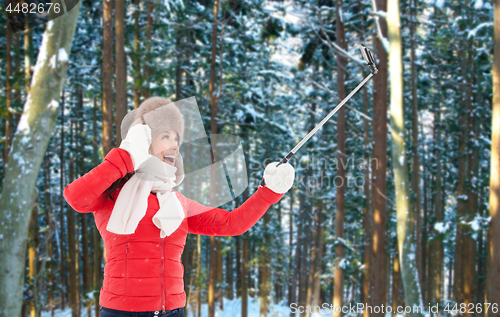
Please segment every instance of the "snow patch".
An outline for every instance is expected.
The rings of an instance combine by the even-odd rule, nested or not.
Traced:
[[[480,24],[472,30],[470,30],[468,35],[468,39],[476,36],[477,32],[483,28],[487,27],[491,27],[493,26],[493,22],[485,22]]]
[[[55,69],[57,68],[56,57],[55,53],[50,59],[49,64],[50,68]]]
[[[58,58],[60,62],[67,62],[68,60],[68,55],[65,49],[64,48],[60,48],[58,54]]]
[[[55,100],[53,100],[47,105],[47,109],[50,110],[55,111],[57,110],[59,106],[59,102]]]
[[[449,224],[444,225],[443,222],[438,222],[434,224],[434,229],[440,233],[443,233],[447,231],[449,226]]]
[[[442,9],[444,5],[445,0],[436,0],[435,5],[437,8]]]
[[[339,262],[338,266],[339,268],[344,269],[348,267],[349,262],[344,258]]]
[[[404,155],[401,155],[399,158],[399,162],[402,167],[404,164]]]

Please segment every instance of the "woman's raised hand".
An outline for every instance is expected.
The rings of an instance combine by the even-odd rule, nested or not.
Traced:
[[[123,139],[119,147],[125,150],[130,154],[133,161],[134,166],[134,170],[137,170],[140,166],[143,163],[153,155],[149,155],[149,148],[152,142],[151,131],[150,127],[142,124],[138,124],[129,129],[125,139]]]
[[[282,164],[278,167],[275,166],[279,163],[277,162],[273,162],[268,164],[264,172],[264,179],[267,187],[276,193],[283,194],[287,192],[292,186],[294,181],[295,175],[295,171],[292,165],[288,163]]]

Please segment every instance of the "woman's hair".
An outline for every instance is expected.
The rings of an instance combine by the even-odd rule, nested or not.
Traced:
[[[115,190],[122,187],[135,173],[135,171],[128,173],[123,177],[117,180],[105,191],[105,195],[107,195],[110,200],[114,201],[112,194],[113,194]]]

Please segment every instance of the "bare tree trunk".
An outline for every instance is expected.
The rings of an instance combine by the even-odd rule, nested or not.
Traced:
[[[199,281],[197,284],[198,293],[197,298],[197,317],[201,317],[201,282],[200,278],[201,268],[201,258],[202,254],[201,247],[201,235],[198,235],[197,244],[197,252],[198,258],[197,256],[198,261],[197,266],[197,280]]]
[[[241,240],[240,236],[236,236],[235,238],[236,248],[236,298],[240,298],[241,296],[241,275],[242,277],[241,268],[242,257],[241,252]],[[235,203],[239,202],[236,198]]]
[[[216,239],[216,288],[217,288],[215,297],[217,302],[219,303],[219,309],[223,311],[223,289],[220,285],[222,284],[223,280],[223,262],[221,248],[222,240],[220,239]]]
[[[368,91],[365,86],[363,89],[363,113],[365,114],[364,123],[363,140],[364,138],[364,157],[365,163],[363,188],[365,197],[365,205],[363,209],[363,227],[365,231],[365,235],[362,240],[364,244],[363,249],[364,268],[362,274],[362,280],[361,284],[362,288],[361,293],[362,291],[361,303],[366,304],[370,303],[369,292],[370,288],[369,284],[370,280],[368,273],[370,270],[370,265],[372,254],[372,249],[370,248],[371,231],[373,224],[371,221],[372,217],[371,213],[370,186],[370,166],[369,162],[370,158],[369,150],[370,144],[370,124],[368,118],[369,115],[368,110]],[[365,40],[365,32],[364,23],[361,23],[361,29],[360,36],[363,43]],[[361,0],[358,0],[358,6],[360,10],[363,10],[363,4]],[[368,317],[369,315],[366,309],[363,313],[363,317]]]
[[[139,17],[140,9],[139,11],[140,4],[139,0],[134,0],[134,4],[137,10],[134,13],[134,45],[133,50],[135,55],[134,58],[133,70],[134,86],[134,98],[133,96],[134,109],[138,108],[140,104],[140,96],[141,90],[140,86],[142,81],[141,78],[141,61],[139,57],[140,28],[139,21]]]
[[[38,208],[36,204],[32,210],[32,214],[30,218],[29,239],[28,245],[29,261],[29,282],[31,289],[33,297],[30,303],[30,317],[37,317],[37,312],[36,297],[38,296],[37,287],[36,277],[37,273],[37,256],[36,252],[37,246],[37,240],[36,235],[38,228],[37,224],[38,222]]]
[[[308,306],[312,306],[313,279],[314,273],[315,266],[314,268],[316,254],[315,243],[315,236],[318,232],[314,232],[312,237],[308,254],[309,262],[310,262],[309,266],[308,271],[305,275],[307,280],[307,285],[308,285],[305,297],[305,302]],[[313,210],[314,215],[313,218],[313,223],[309,224],[313,232],[316,229],[317,211]],[[305,317],[311,317],[311,310],[306,310]]]
[[[398,248],[401,266],[401,273],[405,296],[405,304],[412,307],[415,305],[421,305],[422,301],[418,275],[416,259],[416,251],[413,214],[411,212],[409,186],[409,178],[408,167],[406,161],[405,132],[403,105],[403,71],[402,46],[400,21],[399,0],[389,0],[387,6],[388,10],[387,15],[388,29],[390,44],[390,52],[389,56],[390,70],[391,95],[390,110],[390,117],[392,144],[392,158],[394,173],[394,178],[396,197],[397,228]],[[423,316],[423,311],[417,312],[412,311],[408,316]]]
[[[68,207],[67,220],[68,251],[68,259],[67,259],[69,270],[69,285],[70,305],[72,313],[72,317],[76,317],[79,316],[78,310],[78,295],[77,280],[78,272],[77,268],[76,241],[75,214],[76,212],[70,207]],[[72,155],[70,152],[69,165],[69,184],[75,179],[74,174],[74,160]],[[71,146],[72,144],[72,136],[73,132],[71,130]],[[70,121],[71,128],[74,122]]]
[[[442,223],[444,220],[444,212],[442,204],[442,175],[441,152],[441,122],[439,104],[436,108],[434,128],[436,147],[436,168],[435,195],[434,193],[436,222]],[[444,253],[443,241],[440,236],[432,245],[431,251],[436,254],[433,259],[435,270],[433,273],[435,281],[434,295],[428,294],[429,297],[434,299],[439,304],[443,298],[441,291],[442,292]]]
[[[487,292],[487,302],[500,303],[500,129],[492,129],[491,150],[490,179],[489,213],[491,218],[489,230],[488,249],[488,275],[486,280]],[[492,127],[500,127],[500,0],[494,0],[494,57],[492,77],[493,81],[492,120]],[[489,311],[487,314],[488,317],[497,315]]]
[[[211,135],[217,134],[217,122],[218,100],[214,94],[215,76],[216,49],[217,45],[217,21],[219,1],[215,0],[213,9],[214,21],[213,20],[212,39],[211,64],[210,71],[209,93],[211,117]],[[216,255],[215,246],[216,244],[215,237],[211,236],[210,239],[210,270],[208,292],[208,317],[214,317],[215,315],[215,268],[215,259]],[[211,193],[213,196],[215,193]],[[214,158],[212,158],[213,162]]]
[[[125,14],[125,0],[115,0],[115,70],[116,80],[115,85],[116,89],[115,102],[116,106],[115,119],[116,134],[115,143],[118,146],[121,142],[121,132],[120,125],[126,113],[127,108],[126,89],[126,80],[127,76],[126,72],[127,66],[125,48],[125,22],[124,18]]]
[[[392,274],[393,272],[392,291],[392,312],[391,316],[395,317],[397,313],[398,302],[400,282],[400,272],[399,257],[399,253],[397,250],[397,242],[396,244],[393,261],[393,269]]]
[[[113,34],[112,29],[113,9],[111,0],[104,0],[103,7],[103,63],[102,68],[103,90],[103,101],[102,124],[102,144],[103,154],[106,155],[113,147],[113,130],[112,113],[113,109],[112,104],[112,76],[113,72],[112,53]]]
[[[94,263],[93,270],[93,278],[94,300],[94,316],[99,317],[100,313],[100,307],[99,302],[102,274],[101,276],[102,255],[101,238],[99,233],[96,227],[94,225],[93,236],[94,247],[93,254]],[[93,115],[93,166],[96,166],[98,163],[98,155],[97,132],[97,116],[98,106],[96,98],[94,96]]]
[[[386,303],[387,299],[386,288],[387,275],[385,238],[386,234],[386,198],[387,140],[387,53],[381,40],[377,37],[375,40],[375,52],[379,61],[378,67],[379,71],[374,79],[373,132],[373,138],[372,171],[372,216],[373,230],[371,230],[371,259],[368,274],[370,278],[369,285],[369,293],[371,297],[368,303],[372,306],[378,306]],[[377,10],[383,11],[387,11],[387,0],[376,0]],[[382,36],[387,37],[387,28],[384,20],[380,20],[380,24]],[[370,315],[383,317],[383,314],[375,314]]]
[[[242,299],[241,309],[242,309],[241,313],[241,317],[248,317],[248,271],[247,269],[249,245],[248,240],[246,238],[242,238],[242,260],[241,269],[242,289],[241,293]]]
[[[294,219],[293,214],[294,192],[293,187],[290,190],[290,205],[289,236],[289,256],[288,258],[289,262],[289,266],[288,266],[290,274],[289,278],[288,301],[288,306],[295,302],[296,298],[296,281],[294,273],[294,265],[293,267],[294,259],[292,256],[293,244],[293,223]]]
[[[345,187],[344,189],[347,162],[346,157],[345,114],[345,109],[341,108],[337,114],[337,141],[338,155],[337,153],[338,163],[337,178],[342,184],[334,184],[336,189],[336,209],[335,236],[338,242],[335,251],[334,286],[334,290],[333,303],[334,307],[343,307],[344,287],[343,268],[338,265],[343,260],[344,254],[343,244],[340,240],[344,239]],[[343,0],[336,0],[336,13],[339,18],[336,19],[336,36],[337,44],[341,49],[346,49],[345,38],[345,33],[343,19],[341,16],[343,11]],[[339,54],[337,58],[337,94],[339,99],[343,99],[345,95],[345,87],[344,70],[346,63],[344,57]],[[343,312],[334,310],[333,317],[341,317]]]
[[[46,151],[44,162],[44,198],[47,208],[47,225],[49,229],[50,234],[48,234],[47,243],[47,251],[46,253],[49,259],[52,259],[53,255],[52,256],[53,249],[52,240],[54,232],[53,211],[51,192],[50,169],[50,161]],[[55,281],[54,276],[54,265],[53,267],[54,260],[48,262],[47,269],[48,273],[47,276],[47,285],[46,289],[47,297],[47,303],[50,311],[51,317],[53,317],[54,307],[53,303],[54,297],[54,285],[57,285],[57,281]]]
[[[477,213],[477,191],[472,184],[477,175],[474,165],[477,161],[476,152],[474,145],[478,140],[474,138],[475,134],[475,112],[473,108],[473,98],[472,94],[475,81],[473,73],[473,62],[472,58],[473,44],[473,40],[467,39],[467,70],[468,77],[466,87],[467,87],[466,100],[468,111],[467,129],[468,141],[467,139],[468,146],[466,179],[467,189],[466,214],[467,221],[472,221]],[[474,230],[468,225],[465,229],[466,234],[464,237],[464,250],[465,256],[463,260],[464,271],[463,280],[464,284],[463,288],[464,292],[464,302],[467,306],[474,303],[475,285],[476,241],[471,235]],[[469,11],[468,19],[473,20],[473,14]],[[471,316],[471,311],[467,310],[464,316]]]
[[[26,28],[26,30],[24,36],[24,48],[25,66],[24,64],[25,70],[25,87],[26,95],[28,95],[30,88],[32,76],[33,56],[33,47],[32,32],[31,28]]]
[[[299,203],[297,227],[295,252],[295,256],[294,260],[295,262],[293,274],[292,287],[291,286],[292,292],[292,296],[294,300],[293,302],[297,304],[298,298],[298,293],[300,289],[300,280],[302,248],[303,241],[302,234],[303,230],[302,230],[304,218],[303,213],[304,215],[304,203],[305,197],[303,193],[299,190]],[[290,310],[290,317],[294,317],[296,315]]]
[[[9,157],[9,153],[12,141],[12,136],[13,114],[11,113],[12,101],[12,85],[11,81],[12,75],[12,59],[11,55],[12,47],[12,32],[9,24],[6,18],[6,42],[5,53],[6,55],[5,60],[6,76],[5,80],[6,86],[6,107],[8,114],[6,118],[5,131],[5,141],[3,147],[3,160],[4,162],[3,167],[4,171],[3,175],[5,175],[8,161]]]
[[[65,93],[63,89],[61,98],[62,102],[61,109],[61,140],[60,163],[60,207],[59,205],[60,212],[60,216],[59,221],[60,225],[59,232],[59,253],[60,257],[59,278],[59,283],[61,291],[60,298],[61,296],[61,310],[65,309],[66,292],[67,290],[65,263],[63,254],[65,254],[64,245],[64,220],[65,216],[64,209],[64,203],[65,201],[63,195],[65,185],[64,180],[64,176],[65,168],[64,164],[65,160],[64,153],[65,155],[65,133],[64,129],[65,123],[65,118],[64,114],[65,106]]]
[[[416,236],[417,254],[416,254],[419,282],[422,286],[422,278],[423,274],[422,263],[422,240],[421,235],[422,219],[420,181],[420,171],[419,144],[418,136],[419,136],[418,100],[417,85],[417,76],[418,78],[416,63],[416,46],[415,35],[417,8],[418,0],[412,0],[411,9],[410,35],[411,41],[411,65],[412,101],[412,181],[412,191],[414,195],[413,206],[413,211],[415,215]]]
[[[226,290],[225,295],[229,300],[233,300],[234,298],[233,287],[234,289],[233,274],[233,253],[232,248],[231,246],[231,251],[227,252],[227,253],[225,257],[226,269]]]
[[[323,239],[323,233],[324,227],[323,220],[324,222],[323,215],[323,202],[319,200],[318,213],[318,223],[317,230],[316,249],[315,266],[314,277],[313,290],[314,288],[313,297],[313,306],[320,306],[320,299],[321,279],[321,275],[323,271],[322,265],[323,253],[323,248],[324,244]]]
[[[178,100],[182,99],[181,82],[182,84],[182,60],[183,52],[181,43],[182,39],[182,36],[180,28],[176,30],[176,64],[177,62],[176,69],[176,78],[175,82],[176,86],[176,99]]]
[[[148,13],[146,33],[146,62],[147,64],[150,60],[150,44],[152,35],[153,13],[153,3],[149,1],[148,6]],[[144,67],[144,77],[147,82],[147,86],[143,88],[143,95],[145,99],[149,98],[150,96],[149,87],[150,81],[149,83],[150,77],[150,67],[146,64]]]
[[[307,282],[308,254],[309,247],[310,243],[309,235],[310,229],[309,217],[310,213],[308,213],[309,209],[308,203],[305,196],[303,192],[301,197],[302,201],[301,204],[303,212],[302,217],[304,224],[302,232],[301,245],[301,255],[303,255],[299,258],[300,266],[299,275],[298,298],[298,304],[305,307],[307,305],[306,300],[306,296],[308,288]],[[309,179],[309,168],[306,172],[306,179],[304,183],[308,185]],[[299,315],[305,316],[305,312]]]
[[[36,188],[36,182],[43,159],[55,122],[59,105],[58,101],[65,80],[69,53],[70,52],[79,11],[79,2],[70,12],[48,23],[43,38],[35,75],[39,80],[33,83],[25,107],[12,143],[9,160],[6,167],[0,200],[0,221],[3,225],[3,239],[0,239],[0,295],[0,305],[5,315],[14,316],[19,316],[21,309],[26,253],[26,247],[29,223],[28,219],[37,195]],[[10,197],[13,199],[1,199],[1,197]],[[56,61],[51,67],[51,60]],[[64,50],[66,54],[60,54]]]
[[[259,259],[260,257],[259,270],[259,285],[260,295],[259,293],[260,301],[260,317],[266,317],[269,303],[268,301],[268,297],[270,293],[270,275],[269,256],[266,243],[261,244]],[[268,231],[269,213],[265,213],[263,217],[263,223],[264,241],[270,241],[270,237]]]

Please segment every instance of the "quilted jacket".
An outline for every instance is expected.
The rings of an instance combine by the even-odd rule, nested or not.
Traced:
[[[181,257],[185,244],[187,233],[215,236],[230,236],[239,235],[250,229],[265,213],[271,205],[279,201],[284,194],[278,194],[266,187],[259,186],[257,191],[243,204],[231,212],[223,209],[206,207],[174,191],[183,207],[186,217],[178,229],[169,236],[160,239],[160,229],[155,226],[152,219],[160,207],[154,192],[149,195],[147,212],[134,233],[129,235],[115,234],[105,230],[116,200],[121,189],[117,189],[112,195],[114,200],[109,199],[104,193],[112,183],[135,169],[129,153],[119,148],[115,148],[106,155],[104,162],[67,186],[64,191],[64,196],[69,205],[79,213],[93,212],[96,225],[104,241],[106,257],[103,286],[100,292],[100,306],[112,309],[137,312],[144,311],[169,310],[184,307],[186,302],[183,279],[183,268]]]

